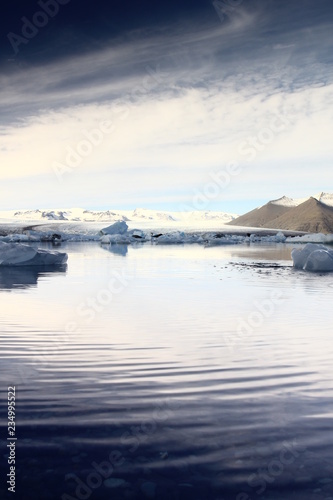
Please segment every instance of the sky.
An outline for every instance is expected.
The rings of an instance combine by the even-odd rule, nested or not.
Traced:
[[[322,191],[333,192],[332,162],[333,74],[333,6],[330,0],[171,0],[165,2],[153,0],[93,0],[11,0],[3,9],[0,21],[0,135],[0,210],[78,207],[93,209],[132,209],[139,207],[162,210],[213,210],[242,213],[284,195],[294,198],[302,198]]]

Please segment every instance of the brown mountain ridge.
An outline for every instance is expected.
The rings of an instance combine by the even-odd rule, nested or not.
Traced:
[[[228,223],[232,225],[250,227],[263,227],[272,229],[276,229],[317,233],[333,233],[333,208],[319,201],[312,197],[299,205],[294,207],[280,205],[270,202],[260,208],[251,211]]]
[[[266,227],[265,225],[270,221],[276,219],[288,212],[292,208],[281,205],[278,205],[271,201],[265,205],[259,208],[257,208],[227,223],[234,226],[257,227]]]
[[[285,213],[274,219],[265,223],[263,227],[269,227],[271,228],[300,231],[315,233],[333,233],[333,208],[322,203],[316,199],[311,197],[310,199],[299,205],[290,209]]]

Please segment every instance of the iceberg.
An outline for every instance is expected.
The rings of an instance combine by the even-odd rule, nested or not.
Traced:
[[[144,242],[150,240],[150,236],[142,230],[135,229],[128,231],[128,225],[123,221],[119,221],[101,230],[100,233],[101,236],[100,241],[103,244],[129,244],[139,242]]]
[[[297,269],[302,269],[306,271],[315,272],[329,272],[333,271],[333,251],[322,245],[312,243],[308,243],[303,249],[293,249],[291,254],[293,261],[294,267]]]
[[[107,235],[122,235],[126,233],[128,229],[128,226],[125,221],[119,221],[101,230],[100,233],[102,236]]]
[[[62,252],[37,249],[31,247],[20,243],[7,243],[0,241],[0,266],[59,266],[66,263],[68,259],[68,255]]]

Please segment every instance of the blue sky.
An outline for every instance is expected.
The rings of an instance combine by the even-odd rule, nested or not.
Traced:
[[[1,200],[0,209],[73,207],[129,209],[139,207],[173,210],[194,209],[217,210],[241,213],[282,195],[299,198],[322,191],[333,192],[331,132],[333,109],[332,29],[333,11],[331,2],[324,0],[285,1],[273,0],[178,1],[164,3],[127,1],[89,2],[74,0],[18,1],[9,6],[0,22],[1,36],[0,152]]]

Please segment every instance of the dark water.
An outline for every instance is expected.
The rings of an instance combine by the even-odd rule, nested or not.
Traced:
[[[333,437],[332,322],[333,274],[314,275],[292,270],[289,247],[282,245],[202,248],[198,246],[114,247],[112,253],[96,244],[71,244],[61,247],[69,253],[68,268],[55,270],[0,270],[1,332],[1,498],[34,499],[140,499],[251,500],[268,499],[327,500],[333,497]],[[16,386],[16,495],[7,491],[7,388],[11,384]]]

